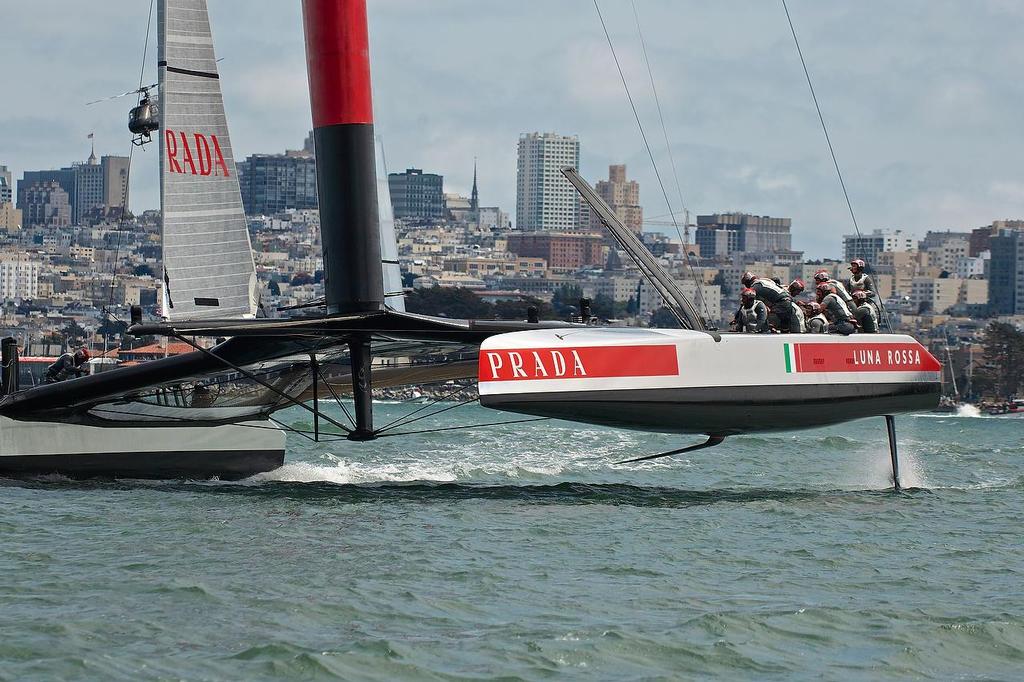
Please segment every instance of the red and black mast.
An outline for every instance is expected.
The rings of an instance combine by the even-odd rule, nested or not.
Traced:
[[[306,51],[314,134],[327,314],[369,313],[384,310],[384,298],[379,229],[366,0],[302,0]],[[372,415],[371,351],[369,338],[356,335],[349,340],[356,424],[348,438],[362,440],[375,438]]]
[[[328,313],[356,313],[383,310],[384,304],[376,183],[375,153],[366,4],[364,0],[303,0],[305,40],[317,166],[318,195],[323,249],[325,292]]]

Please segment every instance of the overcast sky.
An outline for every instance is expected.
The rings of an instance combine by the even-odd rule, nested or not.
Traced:
[[[1019,45],[1024,3],[1014,0],[903,0],[838,2],[788,0],[862,230],[897,227],[921,234],[928,229],[971,229],[1001,218],[1024,218],[1022,111],[1024,107],[1024,52]],[[592,0],[369,0],[376,121],[392,172],[412,166],[445,175],[446,191],[469,192],[474,156],[478,156],[481,202],[514,211],[517,137],[523,131],[547,131],[580,135],[582,172],[592,181],[606,176],[607,164],[626,162],[630,176],[640,181],[645,216],[655,218],[668,212],[618,78]],[[841,234],[853,231],[779,1],[769,0],[636,0],[686,204],[695,213],[733,210],[793,218],[794,246],[813,256],[840,255]],[[87,133],[95,131],[100,154],[127,154],[127,98],[88,107],[85,102],[130,89],[138,82],[149,1],[0,0],[0,38],[5,62],[0,77],[0,161],[20,176],[23,170],[58,167],[88,156]],[[310,125],[299,0],[209,0],[236,157],[300,147]],[[679,206],[629,0],[600,0],[675,210]],[[155,145],[133,170],[133,210],[158,205]],[[146,64],[146,82],[155,82],[155,53]]]

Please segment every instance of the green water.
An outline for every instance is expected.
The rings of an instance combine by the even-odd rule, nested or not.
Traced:
[[[615,467],[614,459],[680,447],[682,439],[545,422],[492,429],[385,439],[369,444],[289,442],[289,463],[280,471],[243,482],[0,481],[0,680],[507,679],[1020,679],[1024,664],[1024,420],[919,416],[899,419],[905,483],[915,488],[898,495],[887,492],[888,458],[881,419],[824,430],[737,439],[679,460]],[[422,423],[426,426],[494,420],[496,414],[471,406]],[[414,408],[402,405],[377,405],[378,419],[391,419]]]

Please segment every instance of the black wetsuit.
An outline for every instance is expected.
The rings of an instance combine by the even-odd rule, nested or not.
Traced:
[[[75,356],[71,353],[64,353],[53,363],[46,369],[45,379],[46,383],[55,383],[84,374],[85,370],[75,363]]]
[[[779,319],[780,332],[801,333],[799,321],[794,311],[792,298],[788,290],[781,287],[769,278],[758,278],[748,287],[754,290],[758,299],[764,302]]]
[[[878,316],[875,308],[873,304],[867,301],[854,308],[853,313],[857,320],[863,332],[868,333],[878,333]]]
[[[836,332],[846,335],[853,333],[856,329],[855,325],[851,322],[852,314],[848,307],[839,295],[835,293],[830,293],[825,296],[821,302],[821,306],[834,323]]]

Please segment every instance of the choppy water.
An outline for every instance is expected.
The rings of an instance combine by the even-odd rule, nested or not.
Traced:
[[[242,482],[0,482],[0,679],[553,679],[921,679],[1020,679],[1024,664],[1024,421],[923,415],[899,420],[905,483],[915,488],[898,496],[888,491],[888,459],[882,419],[830,429],[742,439],[674,461],[615,466],[616,459],[680,447],[682,439],[549,422],[387,439],[369,444],[290,442],[289,462],[282,470]],[[492,421],[497,414],[470,406],[415,426]],[[379,422],[414,409],[404,405],[377,405]]]

